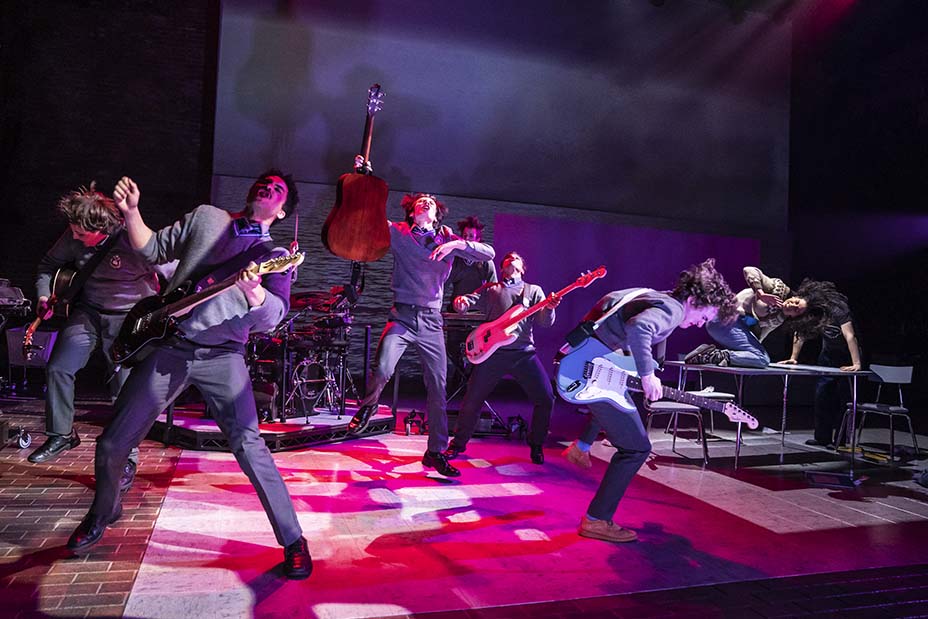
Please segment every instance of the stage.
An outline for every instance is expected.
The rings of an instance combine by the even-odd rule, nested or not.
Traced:
[[[912,467],[871,467],[864,471],[870,478],[853,490],[810,487],[802,472],[848,465],[841,456],[802,445],[810,433],[792,432],[782,446],[779,432],[746,432],[739,470],[733,469],[734,425],[719,423],[709,446],[711,466],[701,467],[701,448],[683,435],[674,454],[662,429],[651,430],[654,454],[637,476],[617,515],[617,521],[640,532],[638,543],[615,545],[576,536],[576,527],[613,451],[601,441],[594,446],[594,468],[579,470],[558,455],[566,441],[550,441],[544,466],[532,465],[526,445],[497,436],[473,440],[460,460],[461,478],[446,480],[420,464],[427,437],[406,434],[400,422],[393,432],[274,454],[293,497],[316,567],[308,581],[292,582],[280,578],[281,554],[258,500],[230,453],[166,447],[158,441],[144,440],[137,482],[124,498],[125,515],[87,556],[71,557],[62,546],[91,502],[93,443],[109,407],[98,405],[82,409],[78,424],[83,443],[46,466],[26,463],[27,450],[0,450],[1,480],[0,582],[5,590],[2,616],[251,617],[353,617],[398,616],[484,617],[663,616],[686,609],[689,615],[794,616],[843,609],[852,616],[887,616],[886,605],[914,614],[926,609],[924,557],[928,551],[928,491],[912,481]],[[6,417],[40,434],[39,403],[5,402]],[[558,405],[558,434],[583,422],[583,417]],[[526,412],[516,399],[499,405],[505,413]],[[886,439],[875,430],[863,440],[868,444]]]

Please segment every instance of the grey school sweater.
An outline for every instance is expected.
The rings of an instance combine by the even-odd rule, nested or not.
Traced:
[[[201,205],[173,224],[156,232],[140,253],[153,264],[162,264],[178,259],[179,264],[167,287],[170,292],[186,281],[196,282],[257,244],[272,240],[268,234],[262,237],[248,236],[236,237],[232,229],[232,217],[228,212],[210,205]],[[280,322],[289,308],[290,276],[289,272],[281,274],[267,274],[262,276],[262,284],[267,292],[264,304],[250,309],[243,293],[234,286],[193,309],[179,324],[180,331],[187,339],[205,346],[219,346],[225,344],[245,344],[250,333],[270,330]],[[287,252],[282,248],[275,248],[270,254],[253,261],[257,262]]]
[[[394,263],[391,285],[394,295],[394,302],[436,309],[440,309],[444,290],[443,286],[450,274],[454,257],[459,256],[478,261],[494,260],[495,252],[490,245],[472,241],[466,241],[466,249],[456,250],[440,261],[429,259],[430,254],[439,245],[458,238],[444,226],[429,238],[415,235],[407,222],[389,222]]]
[[[682,303],[665,292],[648,291],[635,298],[604,321],[595,332],[595,337],[614,350],[629,349],[634,359],[639,375],[644,376],[652,374],[657,366],[652,355],[652,346],[665,340],[684,319],[684,307]],[[600,299],[590,312],[584,317],[584,321],[597,320],[626,295],[637,289],[626,289],[609,293]]]
[[[84,284],[76,300],[99,311],[108,312],[128,312],[137,301],[158,293],[158,282],[154,270],[146,261],[133,250],[124,231],[120,229],[118,239]],[[37,295],[49,297],[52,276],[58,268],[69,265],[81,270],[94,255],[96,248],[90,248],[74,238],[69,228],[43,257],[38,266],[36,283]]]

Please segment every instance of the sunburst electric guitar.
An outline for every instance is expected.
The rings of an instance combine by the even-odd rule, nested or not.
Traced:
[[[633,357],[618,354],[597,339],[591,337],[568,353],[558,361],[556,383],[559,394],[569,402],[580,405],[595,402],[605,402],[625,412],[636,412],[637,408],[628,395],[628,391],[642,391],[641,379],[637,375]],[[730,402],[721,402],[662,385],[663,397],[721,413],[735,423],[746,423],[750,429],[757,429],[758,420]]]
[[[548,302],[547,298],[527,308],[519,304],[515,305],[494,320],[480,325],[466,337],[465,351],[468,361],[474,364],[480,364],[492,355],[498,348],[511,343],[518,337],[514,332],[516,325],[544,308]],[[581,275],[576,281],[554,294],[561,297],[576,289],[588,287],[593,281],[606,276],[606,268],[602,266],[595,270]]]
[[[199,305],[222,293],[234,285],[240,274],[235,274],[188,296],[184,289],[180,288],[164,296],[152,296],[141,300],[130,310],[111,349],[111,356],[115,364],[130,366],[142,359],[137,354],[150,344],[168,337],[176,332],[176,326],[180,319]],[[262,262],[250,270],[253,274],[259,275],[279,273],[300,265],[305,259],[305,253],[285,255]]]

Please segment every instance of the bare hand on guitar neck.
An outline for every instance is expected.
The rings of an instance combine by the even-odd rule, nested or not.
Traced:
[[[256,273],[257,269],[257,264],[252,261],[248,265],[239,275],[235,283],[236,287],[243,292],[250,307],[258,307],[264,303],[266,296],[266,291],[261,284],[261,276]]]
[[[655,401],[659,400],[663,397],[662,384],[660,380],[654,373],[641,377],[642,390],[648,401]]]
[[[43,321],[50,319],[53,314],[56,299],[43,296],[38,298],[36,308],[36,316]]]

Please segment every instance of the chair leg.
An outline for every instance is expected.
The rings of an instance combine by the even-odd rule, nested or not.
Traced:
[[[679,417],[677,412],[673,412],[671,419],[673,425],[672,442],[672,452],[676,453],[675,448],[675,443],[677,435],[678,425],[678,419]]]
[[[861,417],[860,422],[857,427],[857,439],[856,444],[859,446],[861,443],[861,439],[862,431],[864,428],[865,422],[868,412],[864,411]]]
[[[649,412],[647,415],[646,420],[646,431],[649,435],[652,425],[652,419],[653,413]]]
[[[895,453],[894,432],[894,415],[889,413],[889,422],[890,442],[889,453],[890,461],[891,463]]]

